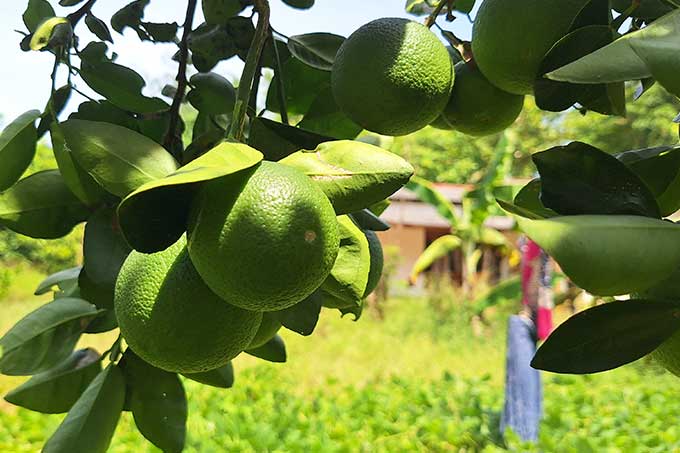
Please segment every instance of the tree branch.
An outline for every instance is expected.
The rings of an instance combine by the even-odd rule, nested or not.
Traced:
[[[189,52],[188,47],[188,43],[189,35],[192,30],[193,21],[197,4],[197,0],[189,0],[187,8],[182,37],[179,45],[180,49],[179,64],[178,74],[176,78],[178,85],[170,110],[170,123],[164,141],[164,147],[170,151],[174,148],[172,146],[177,136],[177,130],[180,118],[180,109],[185,93],[187,85],[186,72]]]
[[[254,80],[258,71],[258,65],[262,51],[268,35],[270,10],[268,0],[253,0],[254,6],[258,13],[258,20],[255,32],[238,87],[237,97],[232,117],[232,122],[229,134],[229,138],[238,141],[243,141],[247,109]]]
[[[425,19],[424,24],[426,27],[430,28],[435,22],[438,16],[442,10],[445,5],[447,4],[448,0],[440,0],[437,6],[436,7],[429,16]]]

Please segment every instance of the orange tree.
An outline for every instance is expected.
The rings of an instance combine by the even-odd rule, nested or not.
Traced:
[[[29,111],[12,121],[0,135],[0,224],[20,234],[45,240],[61,237],[85,221],[83,266],[64,270],[45,279],[35,293],[53,293],[53,300],[29,314],[0,338],[0,373],[32,377],[4,397],[11,403],[43,413],[68,413],[43,448],[49,452],[106,452],[122,411],[131,411],[139,431],[165,452],[184,449],[187,409],[183,378],[222,388],[233,385],[231,361],[241,351],[272,362],[286,361],[285,345],[277,332],[284,327],[306,336],[313,333],[322,307],[360,316],[364,299],[375,285],[382,261],[373,231],[389,228],[379,217],[390,195],[409,181],[413,168],[398,156],[355,139],[363,129],[390,135],[409,134],[429,124],[478,135],[507,127],[518,114],[521,96],[534,94],[538,107],[557,112],[575,105],[583,112],[625,115],[624,80],[641,80],[640,96],[655,81],[678,96],[677,46],[680,18],[673,1],[541,0],[484,0],[475,18],[471,44],[437,24],[449,49],[429,30],[442,15],[449,21],[473,11],[473,0],[408,0],[407,11],[426,15],[424,23],[385,17],[365,24],[347,38],[323,32],[285,37],[271,29],[268,0],[188,0],[181,24],[145,21],[144,9],[152,0],[134,0],[105,21],[97,16],[97,0],[60,0],[60,16],[48,0],[30,0],[22,17],[26,30],[20,47],[54,59],[51,90],[44,111]],[[630,301],[613,302],[578,315],[558,330],[536,355],[535,366],[562,372],[593,372],[617,366],[654,351],[666,366],[674,367],[674,333],[680,328],[672,275],[680,264],[680,228],[663,218],[680,208],[678,147],[671,145],[610,155],[584,143],[576,142],[534,155],[540,176],[502,206],[517,217],[519,226],[547,250],[577,284],[598,295],[640,294]],[[142,41],[176,43],[177,78],[162,91],[172,102],[143,94],[144,79],[132,69],[119,64],[106,43],[114,40],[112,31],[134,30]],[[23,176],[34,157],[37,140],[49,133],[58,168]],[[121,332],[107,351],[74,350],[82,333]],[[213,70],[218,62],[233,58],[243,59],[244,68],[237,87]],[[274,71],[263,112],[256,105],[264,67]],[[86,85],[97,94],[61,116],[73,93]],[[188,101],[199,113],[190,134],[185,132],[181,106]],[[294,8],[313,8],[314,0],[281,0]],[[99,39],[88,43],[78,38],[85,26]],[[203,8],[205,23],[194,24],[197,7]],[[504,104],[502,115],[496,115],[496,99]],[[68,83],[57,87],[62,74]],[[475,92],[484,96],[476,106]]]

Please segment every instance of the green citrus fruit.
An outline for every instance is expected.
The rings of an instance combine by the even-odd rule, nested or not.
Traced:
[[[309,296],[324,281],[333,266],[339,248],[339,234],[334,210],[325,194],[304,174],[297,169],[273,162],[264,162],[248,172],[214,180],[204,184],[193,203],[189,224],[189,251],[193,262],[206,284],[222,298],[239,307],[257,311],[276,311],[289,307]]]
[[[574,19],[588,0],[484,0],[476,16],[472,33],[472,49],[475,62],[490,82],[505,91],[516,94],[532,94],[534,81],[538,74],[539,67],[545,55],[556,42],[567,34]]]
[[[274,312],[263,312],[262,321],[258,330],[255,336],[251,341],[247,349],[253,349],[262,346],[275,336],[282,326],[276,313]]]
[[[159,368],[169,371],[187,373],[203,372],[223,366],[247,347],[255,336],[262,317],[261,313],[244,310],[229,304],[217,296],[204,284],[191,262],[185,245],[187,241],[183,238],[164,251],[148,255],[133,251],[128,257],[122,267],[116,283],[114,305],[122,336],[135,353],[148,362]]]
[[[408,134],[424,127],[437,117],[447,102],[453,83],[453,69],[448,51],[439,39],[426,27],[421,24],[401,18],[381,18],[368,23],[356,30],[343,44],[338,51],[332,70],[332,89],[336,102],[347,116],[365,129],[385,135],[395,136]]]
[[[439,129],[457,130],[468,135],[481,136],[493,134],[504,130],[515,121],[522,109],[524,96],[508,93],[491,84],[484,76],[477,67],[470,63],[460,62],[455,65],[455,82],[450,99],[443,112],[431,125]]]
[[[375,232],[367,230],[365,234],[368,241],[370,257],[370,267],[367,284],[364,294],[364,298],[374,291],[378,284],[382,273],[384,261],[383,252],[380,240]]]

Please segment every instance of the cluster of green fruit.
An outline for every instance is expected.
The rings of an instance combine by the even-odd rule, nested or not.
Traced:
[[[375,233],[358,227],[349,215],[337,216],[325,193],[303,172],[286,164],[265,161],[250,169],[205,183],[192,202],[187,235],[165,250],[150,254],[133,251],[123,264],[117,280],[114,300],[116,316],[124,339],[137,355],[157,367],[172,372],[199,373],[222,367],[243,351],[262,347],[272,340],[282,326],[280,314],[299,303],[313,312],[323,306],[342,309],[358,303],[355,293],[343,287],[348,281],[362,286],[361,301],[375,289],[382,271],[382,249]],[[355,275],[348,279],[336,274],[349,271]]]

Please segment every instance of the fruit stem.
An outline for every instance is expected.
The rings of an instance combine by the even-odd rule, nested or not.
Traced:
[[[258,20],[254,36],[249,50],[244,68],[241,76],[237,93],[237,97],[232,117],[232,121],[229,134],[229,138],[241,142],[243,141],[247,109],[253,84],[255,77],[258,72],[258,63],[268,35],[270,10],[268,0],[253,0],[254,6],[258,13]]]
[[[425,19],[424,24],[426,27],[430,28],[435,22],[438,16],[441,12],[443,8],[448,2],[448,0],[440,0],[436,7],[435,8],[429,16]]]

